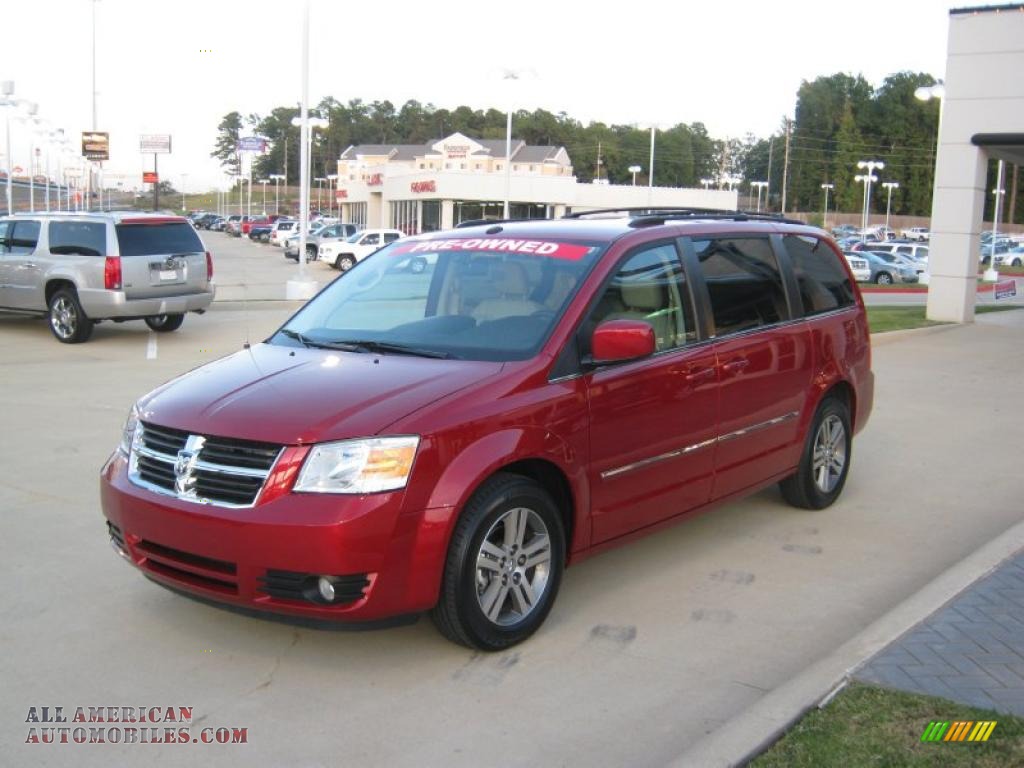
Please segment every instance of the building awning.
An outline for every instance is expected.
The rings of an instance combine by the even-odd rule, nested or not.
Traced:
[[[1024,165],[1024,133],[982,133],[973,135],[971,140],[974,145],[985,149],[989,156],[1017,165]]]

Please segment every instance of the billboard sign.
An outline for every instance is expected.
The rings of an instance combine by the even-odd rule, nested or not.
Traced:
[[[143,183],[158,184],[158,174],[155,172],[151,172],[147,171],[143,173]]]
[[[254,136],[256,137],[241,137],[236,144],[237,151],[244,152],[265,152],[267,147],[267,140],[263,137]]]
[[[82,149],[81,153],[83,157],[89,160],[93,160],[104,161],[109,160],[109,133],[105,132],[82,132]]]
[[[140,152],[144,154],[148,154],[171,153],[171,135],[167,134],[147,134],[140,136]]]

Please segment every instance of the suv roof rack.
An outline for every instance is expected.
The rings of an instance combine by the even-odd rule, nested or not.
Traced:
[[[758,220],[802,225],[806,222],[786,218],[781,214],[726,210],[695,207],[645,207],[610,208],[576,212],[567,215],[563,218],[578,219],[593,215],[605,215],[617,213],[630,215],[629,227],[644,227],[662,224],[669,220],[712,219],[741,221]]]

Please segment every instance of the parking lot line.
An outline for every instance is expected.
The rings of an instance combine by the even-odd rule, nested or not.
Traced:
[[[155,332],[151,331],[149,334],[146,351],[146,359],[151,360],[157,358],[158,349],[157,346],[157,337]]]

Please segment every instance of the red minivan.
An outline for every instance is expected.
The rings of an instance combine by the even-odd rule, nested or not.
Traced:
[[[113,547],[151,580],[182,593],[244,610],[318,622],[378,622],[430,611],[441,632],[453,641],[486,650],[506,648],[535,632],[553,605],[566,564],[777,482],[789,503],[817,510],[839,497],[849,470],[852,436],[865,425],[872,406],[873,381],[865,307],[844,259],[828,236],[817,229],[777,218],[681,209],[578,215],[555,221],[499,222],[397,241],[345,272],[263,342],[192,371],[144,396],[131,410],[120,445],[102,469],[101,498]]]

